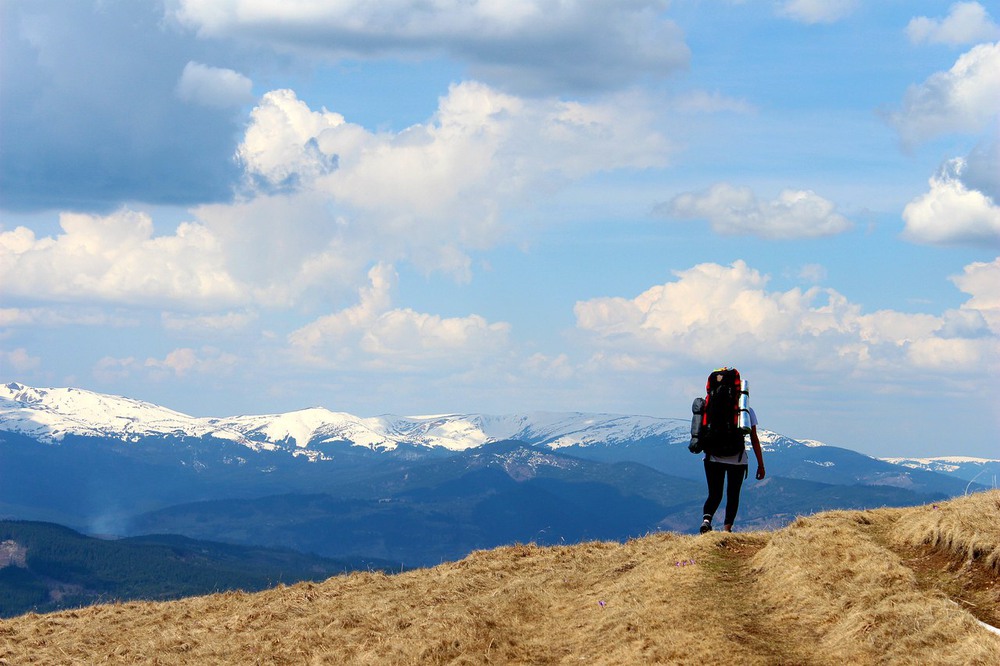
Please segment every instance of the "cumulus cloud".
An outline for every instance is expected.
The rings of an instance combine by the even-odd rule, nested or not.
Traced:
[[[911,201],[904,209],[902,215],[905,222],[903,237],[914,242],[932,244],[980,244],[1000,246],[1000,208],[993,199],[981,192],[967,187],[962,178],[967,162],[963,159],[957,158],[948,162],[930,181],[930,191]]]
[[[213,235],[201,225],[183,222],[172,236],[154,236],[152,219],[145,213],[122,209],[108,216],[67,213],[60,214],[61,235],[37,238],[32,230],[22,227],[0,234],[0,279],[7,295],[35,299],[59,301],[103,301],[155,306],[169,303],[186,307],[210,307],[246,300],[245,290],[219,266],[224,263],[223,250]]]
[[[636,0],[625,3],[615,0],[552,2],[548,0],[521,0],[517,2],[472,2],[449,0],[427,3],[404,0],[377,3],[355,0],[336,2],[309,0],[292,3],[263,3],[252,0],[223,0],[207,3],[196,0],[178,0],[170,16],[204,37],[233,37],[270,44],[276,48],[336,58],[379,58],[389,56],[439,57],[443,53],[469,64],[474,77],[510,90],[550,93],[554,91],[618,89],[646,76],[664,76],[686,65],[690,55],[679,27],[662,15],[668,4],[663,0]]]
[[[706,191],[684,193],[657,207],[656,212],[675,218],[707,220],[715,232],[724,235],[752,235],[770,239],[812,238],[840,234],[854,227],[848,219],[836,212],[835,205],[811,191],[784,190],[773,201],[759,201],[750,188],[738,188],[726,183],[718,183]]]
[[[705,263],[674,274],[677,280],[653,287],[633,298],[616,297],[577,302],[575,309],[578,329],[588,333],[601,353],[616,358],[614,369],[623,369],[621,358],[639,358],[643,355],[718,364],[737,358],[801,370],[858,373],[904,367],[959,372],[978,367],[997,367],[1000,338],[985,325],[998,290],[983,285],[998,273],[995,266],[972,266],[956,282],[965,291],[976,294],[958,311],[939,316],[885,310],[867,313],[835,290],[813,287],[806,290],[768,291],[768,277],[738,261],[729,266]]]
[[[960,2],[952,5],[948,15],[943,19],[935,19],[922,16],[913,18],[907,26],[906,33],[911,42],[916,44],[935,43],[956,46],[1000,39],[1000,27],[992,19],[984,7],[978,2]]]
[[[313,110],[287,89],[266,94],[254,110],[238,153],[247,179],[241,198],[233,203],[203,205],[191,210],[194,220],[180,224],[171,233],[156,234],[149,214],[123,209],[109,215],[61,214],[62,234],[41,238],[24,226],[0,234],[0,279],[10,295],[53,301],[78,299],[190,309],[256,306],[277,307],[351,294],[372,263],[406,261],[425,272],[441,271],[463,281],[471,278],[471,252],[490,248],[511,232],[509,212],[562,186],[599,171],[662,165],[671,148],[655,130],[643,99],[627,95],[588,104],[548,99],[525,99],[498,92],[480,83],[453,85],[430,120],[398,132],[373,132],[325,109]]]
[[[990,123],[995,123],[1000,109],[997,101],[1000,97],[1000,42],[989,44],[980,44],[958,58],[954,66],[946,72],[935,73],[920,85],[911,86],[904,97],[902,109],[890,115],[889,120],[895,127],[906,144],[918,143],[945,133],[978,133],[990,127]]]
[[[452,86],[429,121],[398,132],[373,132],[325,109],[313,110],[288,89],[266,93],[254,111],[238,153],[248,178],[248,199],[234,205],[216,205],[199,208],[196,215],[236,252],[246,256],[237,265],[252,266],[255,273],[274,271],[278,266],[293,266],[297,272],[272,282],[294,289],[303,282],[336,282],[339,275],[355,275],[359,265],[407,260],[425,271],[440,271],[468,280],[471,262],[467,252],[492,247],[508,230],[507,212],[572,181],[600,171],[663,165],[671,147],[652,127],[652,119],[643,99],[626,95],[588,104],[548,99],[526,99],[501,93],[481,83],[468,82]],[[289,297],[278,290],[271,295],[276,302]],[[259,260],[254,253],[267,251],[268,261]]]
[[[290,180],[313,183],[357,207],[410,207],[439,210],[448,193],[439,191],[446,185],[459,190],[482,186],[480,181],[511,172],[495,190],[517,186],[520,192],[527,188],[524,180],[547,174],[574,178],[605,170],[663,165],[669,147],[664,138],[651,128],[652,116],[643,99],[624,96],[591,103],[526,99],[501,93],[483,84],[471,81],[451,86],[431,121],[394,133],[372,133],[327,110],[313,111],[290,90],[268,92],[254,111],[239,153],[248,173],[276,186]]]
[[[1000,336],[1000,257],[990,262],[976,262],[965,267],[962,274],[951,278],[957,287],[972,297],[963,305],[963,309],[981,314],[987,323],[994,336]]]
[[[329,367],[353,367],[413,369],[430,364],[437,367],[468,363],[472,359],[487,358],[501,352],[507,347],[510,325],[505,323],[491,323],[478,315],[450,318],[391,307],[391,292],[397,280],[396,272],[387,265],[377,265],[369,271],[370,284],[359,291],[358,303],[321,318],[292,333],[288,339],[293,354],[302,362]]]
[[[251,79],[233,70],[208,66],[190,60],[186,65],[177,86],[177,94],[184,101],[211,107],[223,108],[242,105],[253,101]]]
[[[833,23],[845,18],[853,13],[859,5],[858,0],[786,0],[778,5],[778,13],[790,19],[807,24],[828,23]]]

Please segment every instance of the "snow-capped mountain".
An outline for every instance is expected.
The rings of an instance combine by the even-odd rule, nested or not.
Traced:
[[[554,449],[599,443],[608,444],[653,438],[686,440],[689,426],[687,420],[621,415],[574,413],[538,413],[505,415],[453,414],[408,417],[391,415],[361,417],[320,407],[279,414],[209,418],[195,417],[142,401],[72,388],[32,388],[16,382],[0,386],[0,429],[27,435],[40,441],[58,442],[68,435],[93,436],[131,441],[144,437],[209,437],[234,441],[259,451],[282,448],[307,449],[318,443],[343,442],[372,449],[391,450],[403,444],[458,451],[475,448],[488,443],[513,439]]]
[[[202,468],[208,459],[222,455],[226,464],[245,464],[251,454],[278,454],[259,466],[269,470],[283,455],[312,462],[332,460],[346,449],[377,454],[397,451],[452,454],[471,451],[492,443],[514,441],[603,462],[632,460],[668,473],[698,478],[701,473],[686,448],[690,432],[690,419],[571,412],[563,413],[539,412],[507,415],[457,414],[362,417],[318,407],[286,413],[215,418],[194,417],[147,402],[74,388],[34,388],[15,382],[0,386],[0,440],[3,432],[15,433],[52,445],[72,436],[107,442],[185,442],[183,465]],[[812,440],[794,440],[764,429],[758,432],[771,471],[797,478],[830,483],[861,483],[911,488],[924,484],[930,471],[989,486],[998,474],[997,461],[945,458],[923,460],[893,459],[884,461]]]
[[[996,487],[1000,479],[1000,460],[958,456],[946,456],[944,457],[918,458],[884,458],[884,461],[912,469],[919,469],[942,473],[978,483],[990,487]]]
[[[24,434],[46,442],[58,441],[69,435],[111,437],[128,440],[148,435],[237,438],[237,433],[223,431],[207,422],[154,404],[119,396],[112,396],[74,388],[34,388],[13,382],[0,386],[0,430]]]

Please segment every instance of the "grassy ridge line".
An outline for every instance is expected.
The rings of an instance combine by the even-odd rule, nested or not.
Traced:
[[[931,529],[941,508],[978,517],[941,523],[942,543],[1000,544],[1000,526],[978,518],[996,506],[1000,492],[993,491],[923,508],[828,513],[806,518],[781,531],[693,536],[658,534],[621,544],[600,542],[546,548],[524,545],[477,552],[462,561],[391,576],[365,572],[256,593],[227,593],[163,603],[114,604],[46,615],[27,615],[0,622],[0,664],[131,663],[155,661],[162,664],[325,663],[361,664],[652,663],[695,664],[877,664],[1000,664],[1000,639],[983,629],[969,613],[937,589],[923,585],[896,549],[906,531]],[[981,562],[963,560],[968,551],[938,549],[958,565],[982,568]]]
[[[753,559],[771,619],[799,635],[798,639],[811,642],[830,663],[871,663],[874,656],[879,663],[904,664],[945,663],[968,664],[1000,664],[1000,643],[984,636],[976,618],[952,602],[945,594],[919,586],[916,574],[891,547],[882,546],[871,534],[890,534],[901,512],[885,510],[875,511],[833,512],[799,520],[777,534]],[[914,522],[924,522],[928,519],[918,516]]]
[[[964,559],[979,561],[1000,576],[1000,541],[997,537],[1000,532],[1000,493],[994,492],[967,496],[944,503],[931,505],[929,510],[908,512],[901,515],[895,526],[894,535],[897,539],[913,545],[927,545],[944,550]]]

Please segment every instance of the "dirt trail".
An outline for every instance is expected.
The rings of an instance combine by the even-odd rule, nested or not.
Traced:
[[[815,646],[817,637],[810,627],[797,625],[793,626],[774,620],[774,608],[768,601],[758,581],[753,565],[753,557],[770,542],[770,532],[750,532],[752,533],[712,534],[696,538],[714,541],[714,552],[706,561],[706,580],[702,590],[704,598],[700,603],[714,608],[720,622],[720,636],[726,647],[726,658],[718,663],[764,664],[775,666],[841,664],[836,658],[826,658]]]
[[[717,631],[724,642],[737,650],[732,663],[782,664],[805,663],[801,655],[788,647],[767,620],[762,601],[755,586],[750,564],[751,558],[767,543],[767,534],[712,534],[697,538],[714,542],[714,550],[704,563],[705,576],[700,594],[703,598],[695,604],[714,609],[718,617]]]

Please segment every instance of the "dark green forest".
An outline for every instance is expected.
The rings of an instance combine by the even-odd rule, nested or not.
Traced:
[[[163,600],[235,589],[250,591],[308,580],[316,581],[354,570],[399,570],[400,566],[386,561],[334,559],[304,554],[291,550],[242,546],[195,540],[175,535],[160,535],[112,539],[94,538],[52,523],[24,521],[0,521],[0,552],[23,554],[23,564],[20,557],[0,558],[0,617],[9,617],[27,612],[46,612],[104,602],[138,600]]]

